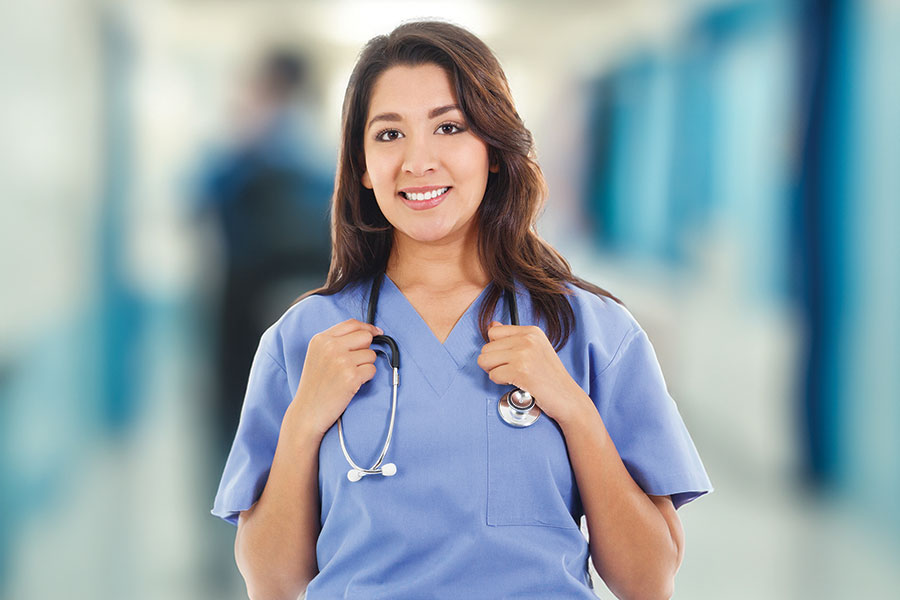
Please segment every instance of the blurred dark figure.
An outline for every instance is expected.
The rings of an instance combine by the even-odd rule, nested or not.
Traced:
[[[328,208],[333,187],[333,173],[321,169],[323,151],[310,145],[316,138],[308,109],[301,99],[306,86],[306,65],[300,56],[280,50],[269,55],[251,82],[249,94],[235,122],[237,138],[232,147],[214,157],[203,170],[200,186],[200,203],[202,212],[214,217],[221,232],[224,269],[217,324],[218,333],[215,399],[216,417],[213,441],[219,461],[223,463],[236,430],[251,363],[261,335],[300,294],[325,282],[330,252]]]

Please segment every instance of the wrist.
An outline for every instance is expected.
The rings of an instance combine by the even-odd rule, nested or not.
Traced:
[[[285,413],[280,430],[280,439],[285,439],[307,448],[312,443],[317,449],[328,428],[323,430],[315,425],[313,421],[310,417],[309,411],[302,405],[298,405],[295,399],[288,407]]]
[[[566,435],[577,428],[590,425],[594,420],[600,417],[589,395],[576,385],[574,390],[565,396],[565,402],[566,410],[560,414],[558,418],[555,418],[560,427]]]

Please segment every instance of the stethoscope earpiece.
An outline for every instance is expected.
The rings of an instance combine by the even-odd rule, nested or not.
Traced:
[[[379,467],[374,467],[371,469],[351,468],[347,473],[347,477],[350,482],[356,482],[368,475],[378,474],[387,477],[394,476],[397,472],[397,466],[393,463],[387,463]]]

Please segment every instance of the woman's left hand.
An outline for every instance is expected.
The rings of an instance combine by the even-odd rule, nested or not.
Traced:
[[[485,344],[477,360],[479,366],[487,372],[491,381],[501,385],[512,385],[529,392],[543,412],[559,423],[570,415],[575,407],[571,399],[584,397],[585,393],[570,376],[544,332],[536,326],[522,326],[504,325],[495,321],[488,329],[489,343]]]

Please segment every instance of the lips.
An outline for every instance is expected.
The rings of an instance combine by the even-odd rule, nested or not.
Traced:
[[[450,186],[439,187],[433,186],[431,187],[409,188],[400,191],[399,194],[408,200],[415,201],[426,201],[431,200],[447,192],[450,188]]]
[[[452,187],[433,187],[431,188],[417,188],[426,190],[422,192],[415,191],[416,188],[408,188],[398,193],[398,195],[403,201],[405,205],[414,210],[424,210],[432,208],[442,203],[449,193]]]

